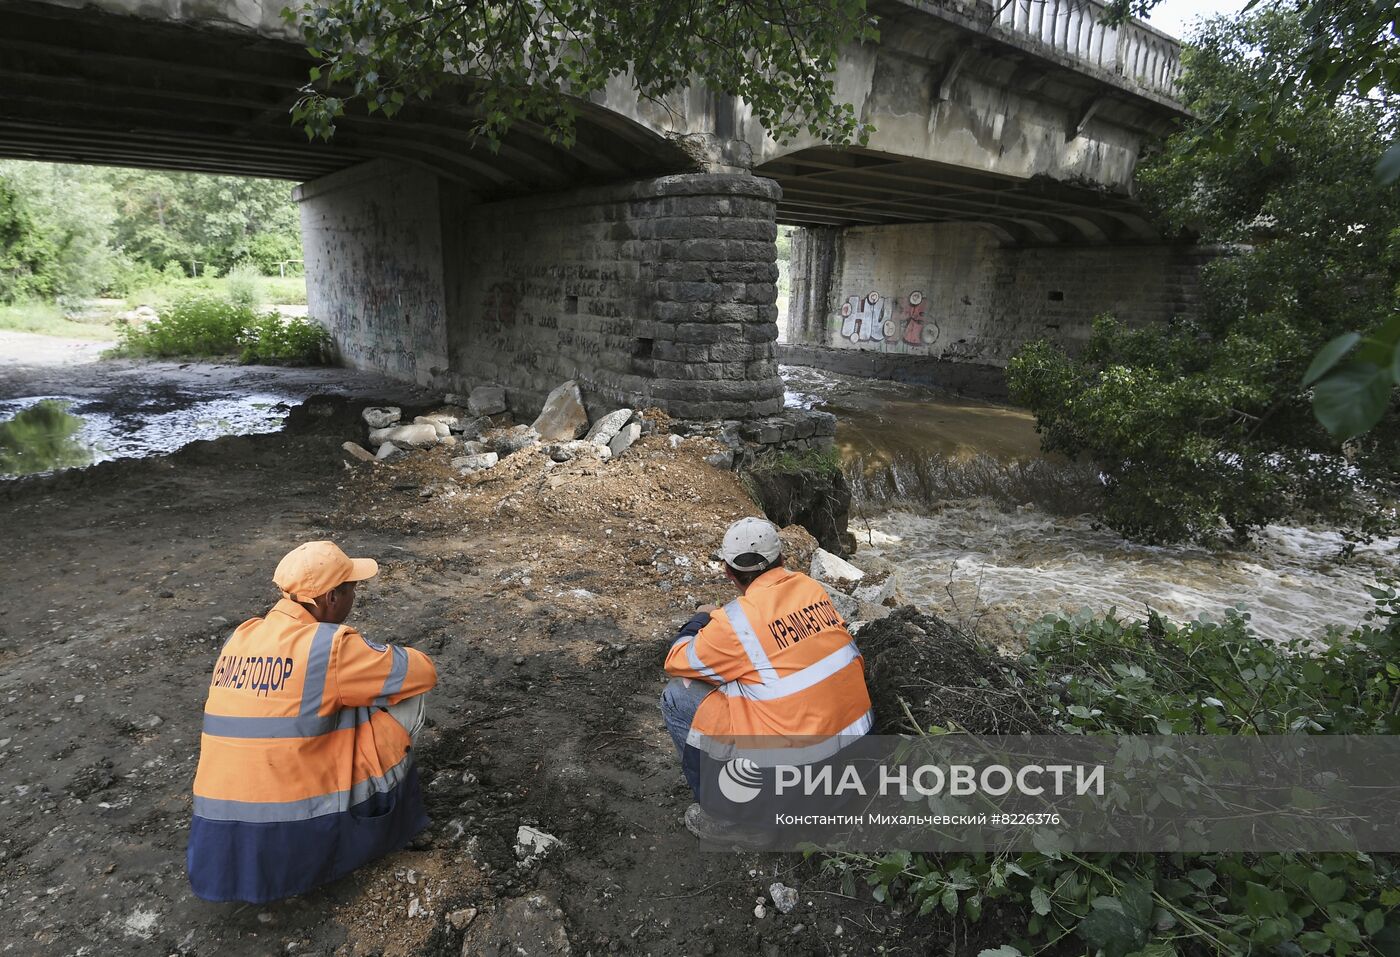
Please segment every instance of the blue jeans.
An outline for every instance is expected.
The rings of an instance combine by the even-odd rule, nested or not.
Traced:
[[[682,767],[693,793],[699,794],[698,771],[685,761],[685,743],[697,710],[705,697],[717,689],[713,684],[691,678],[687,688],[685,679],[672,678],[665,687],[660,699],[662,717],[675,745]]]

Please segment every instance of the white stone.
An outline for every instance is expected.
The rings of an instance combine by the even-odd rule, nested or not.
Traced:
[[[478,911],[474,906],[461,909],[452,912],[447,915],[448,922],[454,930],[460,931],[465,929],[476,918]]]
[[[428,424],[419,423],[415,424],[395,426],[385,431],[382,441],[391,442],[401,447],[405,445],[419,447],[425,447],[434,445],[438,442],[439,436],[436,426]]]
[[[486,452],[477,454],[462,456],[451,460],[452,466],[463,472],[473,472],[491,468],[495,466],[499,460],[498,454],[494,452]]]
[[[601,454],[607,452],[606,448],[585,439],[553,444],[547,447],[546,451],[554,462],[568,462],[582,455],[591,458],[599,458]]]
[[[342,449],[357,460],[365,462],[372,462],[376,459],[374,455],[355,442],[348,441],[342,444]]]
[[[400,452],[400,450],[391,442],[385,442],[379,446],[375,459],[383,461]]]
[[[415,422],[440,422],[446,425],[452,431],[462,431],[467,422],[471,421],[466,410],[458,408],[444,408],[415,418]]]
[[[580,437],[588,429],[588,418],[583,403],[582,394],[575,380],[569,380],[559,386],[550,393],[539,416],[532,425],[543,441],[568,441]]]
[[[498,385],[481,385],[472,390],[467,405],[471,412],[476,416],[493,415],[506,411],[507,406],[505,389]]]
[[[631,423],[624,426],[613,438],[608,444],[612,457],[616,457],[629,448],[640,436],[640,425],[636,423]]]
[[[446,422],[433,418],[422,416],[414,418],[414,424],[431,426],[435,431],[436,437],[439,439],[449,436],[451,430]]]
[[[830,552],[819,548],[814,552],[810,572],[811,577],[822,582],[837,583],[847,581],[855,582],[864,578],[864,572]]]
[[[770,885],[769,892],[774,904],[781,913],[786,914],[791,913],[798,903],[798,894],[797,890],[780,882],[775,882]]]
[[[526,825],[519,825],[517,832],[517,837],[515,850],[518,858],[528,863],[532,862],[546,855],[560,845],[561,841],[556,837],[536,828]]]
[[[838,614],[849,624],[860,620],[860,604],[850,596],[838,591],[830,591],[829,596]]]
[[[599,445],[607,445],[612,439],[630,420],[634,411],[630,409],[619,409],[600,418],[591,427],[584,438]]]
[[[396,407],[367,407],[362,412],[362,417],[371,430],[387,428],[399,422],[402,414],[401,408]]]
[[[896,575],[890,574],[881,582],[855,588],[853,594],[858,601],[883,607],[888,601],[895,599],[898,592]]]

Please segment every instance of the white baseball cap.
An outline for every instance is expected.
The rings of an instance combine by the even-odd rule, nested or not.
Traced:
[[[774,524],[764,519],[753,517],[746,517],[735,522],[727,529],[717,556],[731,567],[740,571],[751,571],[766,567],[781,556],[782,546],[778,531]],[[750,560],[742,565],[739,561],[740,557],[758,555],[762,561]]]

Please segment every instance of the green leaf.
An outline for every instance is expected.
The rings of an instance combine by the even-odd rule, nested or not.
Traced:
[[[1366,432],[1380,420],[1390,401],[1391,381],[1388,371],[1369,363],[1360,363],[1342,368],[1323,379],[1314,388],[1313,408],[1318,421],[1338,439],[1349,439]]]
[[[1325,954],[1331,950],[1333,941],[1326,935],[1317,931],[1309,931],[1302,934],[1297,938],[1297,942],[1304,951],[1311,954]]]
[[[1312,361],[1304,375],[1301,383],[1304,387],[1309,386],[1328,372],[1349,352],[1361,341],[1361,334],[1356,332],[1348,332],[1331,340],[1320,349]]]
[[[1043,916],[1047,915],[1051,912],[1052,906],[1050,897],[1043,888],[1036,886],[1030,891],[1030,898],[1033,909],[1035,913]]]
[[[1307,882],[1307,888],[1309,893],[1318,904],[1326,905],[1343,899],[1348,888],[1347,882],[1341,878],[1328,876],[1320,872],[1313,872]]]
[[[1205,890],[1213,884],[1216,880],[1216,875],[1212,870],[1201,868],[1189,871],[1186,876],[1188,881],[1200,890]]]
[[[958,910],[959,900],[957,887],[949,886],[944,891],[942,897],[942,905],[949,915],[955,915]]]
[[[1255,882],[1246,882],[1246,914],[1257,919],[1273,916],[1284,916],[1288,911],[1288,898],[1283,892]]]

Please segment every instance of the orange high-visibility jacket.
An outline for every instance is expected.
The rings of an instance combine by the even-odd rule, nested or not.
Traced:
[[[787,749],[783,763],[809,763],[824,759],[871,730],[873,717],[860,653],[825,589],[807,575],[778,567],[762,575],[742,595],[713,614],[697,631],[685,628],[668,653],[665,668],[670,675],[707,681],[719,686],[700,703],[686,743],[713,758],[724,761],[737,754],[774,748]]]
[[[437,676],[430,658],[415,649],[373,644],[349,626],[318,622],[303,606],[283,598],[265,617],[244,622],[226,643],[214,668],[206,703],[187,864],[194,893],[205,899],[263,902],[299,894],[404,845],[427,824],[406,730],[382,708],[433,688]]]

